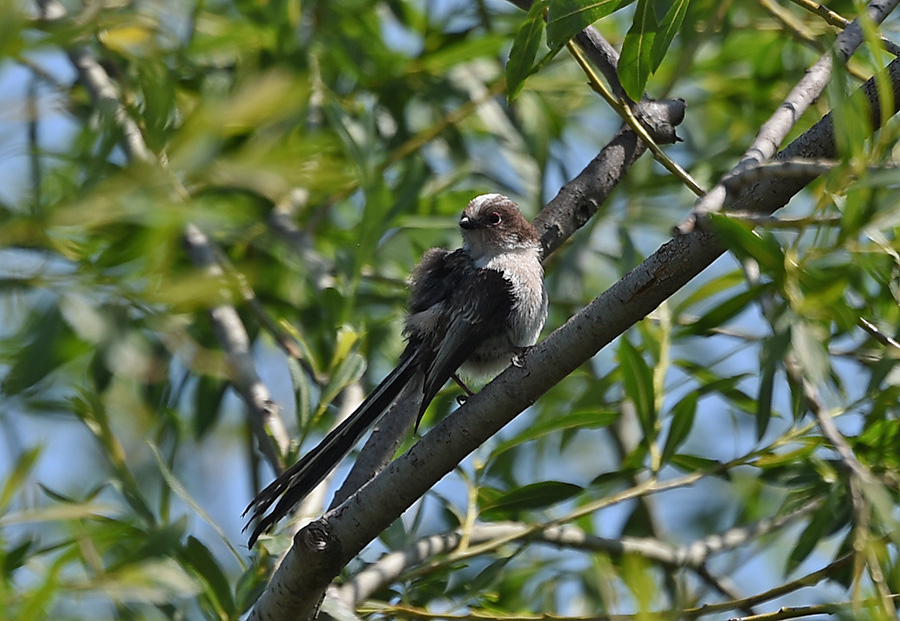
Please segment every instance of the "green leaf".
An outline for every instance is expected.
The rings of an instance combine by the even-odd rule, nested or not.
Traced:
[[[547,23],[547,34],[548,44],[551,49],[558,49],[565,45],[568,40],[594,22],[629,4],[635,0],[551,0],[549,7]]]
[[[475,576],[466,586],[467,592],[471,598],[477,597],[497,582],[503,575],[507,566],[515,557],[515,555],[506,555],[497,559],[490,563]]]
[[[233,546],[221,527],[203,508],[191,495],[170,469],[164,459],[157,446],[151,443],[147,443],[150,449],[164,480],[173,492],[177,495],[202,519],[209,524],[226,545],[241,565],[244,564],[241,556]]]
[[[677,303],[674,309],[674,314],[680,314],[695,305],[715,295],[732,288],[739,287],[743,289],[746,283],[746,276],[741,270],[733,270],[697,287]]]
[[[728,400],[734,407],[749,413],[756,413],[756,403],[754,399],[737,387],[740,382],[751,375],[743,373],[732,376],[720,377],[715,372],[704,366],[691,361],[677,360],[677,365],[696,379],[700,386],[696,389],[699,397],[714,392]]]
[[[809,438],[801,447],[788,452],[778,453],[770,453],[762,455],[753,462],[754,466],[764,469],[777,468],[783,466],[789,466],[796,462],[803,462],[809,459],[810,455],[818,448],[821,442],[821,438]]]
[[[32,548],[37,542],[33,539],[27,537],[22,543],[9,549],[4,550],[0,557],[2,560],[2,573],[5,581],[12,582],[11,577],[14,572],[25,564],[31,556]]]
[[[0,513],[2,513],[9,505],[14,495],[27,479],[34,467],[41,450],[39,446],[23,452],[17,461],[12,471],[8,476],[0,494]]]
[[[489,512],[518,512],[528,510],[542,509],[571,498],[583,491],[582,487],[571,483],[556,481],[543,481],[518,488],[502,495],[491,502],[486,503],[482,508],[482,513]]]
[[[758,262],[762,271],[779,280],[783,279],[785,272],[785,257],[783,249],[777,239],[768,232],[760,233],[753,230],[743,223],[726,215],[715,213],[709,215],[710,221],[720,241],[741,258],[749,256]]]
[[[218,419],[221,412],[222,401],[230,385],[229,383],[221,379],[207,375],[201,375],[197,384],[194,396],[194,404],[192,422],[194,437],[201,440],[214,426]]]
[[[772,401],[775,374],[780,363],[783,359],[791,339],[787,333],[780,333],[766,340],[763,344],[760,363],[761,373],[757,402],[756,423],[757,439],[761,440],[767,429],[771,417]]]
[[[787,560],[785,571],[786,575],[794,571],[809,555],[824,536],[828,534],[830,526],[833,522],[835,514],[838,510],[837,499],[842,494],[834,493],[829,496],[827,501],[813,514],[812,518],[798,539]]]
[[[791,345],[805,376],[815,383],[819,383],[825,380],[830,370],[830,359],[827,345],[829,336],[825,327],[805,321],[797,321],[791,325]]]
[[[832,107],[831,115],[833,122],[835,141],[837,145],[837,157],[842,160],[860,159],[864,161],[866,157],[866,138],[872,134],[872,125],[867,103],[852,89],[847,88],[847,73],[843,63],[837,63],[834,69],[836,76],[830,81],[826,91]]]
[[[359,338],[359,333],[346,326],[341,326],[337,335],[337,341],[333,357],[329,366],[330,372],[329,380],[321,393],[316,417],[322,414],[328,406],[347,385],[359,379],[365,370],[366,366],[366,359],[354,348]]]
[[[475,58],[496,56],[508,41],[507,37],[501,34],[485,35],[477,37],[467,37],[431,53],[427,54],[423,59],[421,66],[423,70],[439,75],[447,72],[453,67],[462,63],[468,63]]]
[[[8,396],[17,394],[32,387],[54,371],[64,362],[73,358],[80,353],[89,351],[87,344],[80,341],[64,319],[57,304],[51,304],[42,309],[36,309],[29,318],[21,337],[16,339],[16,343],[0,343],[4,349],[16,347],[17,350],[10,369],[0,384],[0,392]]]
[[[35,524],[45,522],[61,522],[94,519],[97,515],[114,511],[113,505],[94,502],[71,502],[63,504],[55,504],[17,512],[5,513],[0,520],[0,527],[5,527],[14,524]],[[41,485],[42,490],[46,489]]]
[[[715,305],[714,307],[692,323],[684,327],[683,334],[705,335],[709,330],[719,327],[742,312],[764,292],[771,287],[767,284],[753,286],[727,300]]]
[[[259,554],[262,558],[258,561],[248,566],[239,577],[235,586],[235,595],[237,611],[240,615],[244,615],[256,601],[265,590],[270,577],[267,566],[263,561],[265,558],[265,548],[262,547]]]
[[[544,12],[549,0],[538,0],[531,6],[525,19],[519,28],[514,39],[506,69],[507,91],[508,100],[512,102],[522,89],[525,79],[530,75],[543,32],[545,28]]]
[[[291,357],[287,357],[287,364],[295,395],[296,417],[300,428],[304,429],[308,426],[311,416],[311,388],[309,379],[307,375],[297,359]]]
[[[653,3],[649,0],[638,0],[634,21],[623,42],[618,68],[619,79],[627,95],[637,102],[642,98],[645,87],[653,68],[653,59],[651,53],[653,49],[658,27]]]
[[[662,459],[663,463],[667,462],[668,460],[682,444],[690,432],[693,424],[698,400],[698,393],[695,391],[690,393],[678,402],[673,408],[672,420],[666,442],[663,450]]]
[[[607,487],[631,480],[634,476],[646,470],[641,466],[631,468],[629,467],[620,468],[617,470],[609,472],[605,472],[599,475],[592,480],[589,486],[591,488],[600,488]]]
[[[619,345],[618,354],[621,372],[623,376],[625,394],[633,403],[645,437],[648,442],[653,440],[655,436],[654,424],[655,416],[655,401],[652,371],[638,351],[626,338],[622,338]]]
[[[719,461],[694,455],[686,454],[675,454],[670,458],[669,463],[674,466],[686,472],[710,471],[721,465]]]
[[[624,525],[620,535],[630,537],[652,537],[656,531],[655,523],[656,521],[649,513],[647,504],[642,502],[633,503],[631,510],[623,521]]]
[[[224,612],[226,617],[231,617],[235,611],[235,605],[230,586],[230,582],[214,557],[207,547],[195,537],[189,536],[182,555],[184,561],[194,569],[200,576],[212,601],[216,604],[219,611]]]
[[[659,25],[657,35],[653,43],[651,51],[651,67],[652,71],[656,71],[666,54],[675,36],[680,29],[689,6],[691,0],[673,0],[673,1],[662,21]]]

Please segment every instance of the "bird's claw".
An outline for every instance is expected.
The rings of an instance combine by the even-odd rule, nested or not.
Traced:
[[[526,346],[518,348],[514,353],[511,359],[512,366],[519,368],[524,368],[524,358],[527,353],[531,350],[533,346]]]

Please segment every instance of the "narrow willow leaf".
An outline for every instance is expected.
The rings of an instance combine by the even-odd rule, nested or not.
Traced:
[[[783,249],[775,237],[768,233],[760,233],[752,230],[744,224],[725,215],[719,214],[709,214],[709,218],[720,240],[731,250],[740,256],[748,256],[756,260],[764,272],[776,279],[783,279],[785,271],[785,257]]]
[[[519,28],[514,39],[506,69],[507,91],[507,96],[510,103],[518,95],[531,71],[545,26],[543,14],[549,0],[539,0],[532,5],[524,21]]]
[[[366,368],[366,360],[358,351],[353,351],[346,355],[333,372],[327,384],[321,393],[317,414],[319,416],[347,385],[361,378]]]
[[[654,393],[652,372],[638,351],[627,339],[623,338],[620,343],[618,352],[620,367],[624,382],[625,394],[634,404],[638,418],[647,441],[652,441],[655,435],[654,426],[655,413],[654,408]]]
[[[171,490],[177,495],[203,520],[210,525],[239,563],[243,566],[244,564],[241,556],[233,546],[222,528],[193,497],[171,470],[156,445],[148,442],[149,447],[164,480]]]
[[[734,270],[699,286],[679,301],[674,308],[674,314],[679,315],[702,301],[715,295],[734,287],[743,287],[746,282],[746,277],[742,271],[738,270]]]
[[[829,353],[827,348],[828,344],[829,334],[824,326],[801,320],[794,323],[791,327],[791,346],[803,370],[805,376],[815,383],[820,383],[824,381],[830,371],[830,362]]]
[[[19,490],[31,474],[37,462],[37,459],[41,452],[41,448],[39,446],[23,452],[20,456],[11,472],[8,475],[5,483],[0,491],[0,512],[4,511],[10,504],[14,496]]]
[[[581,492],[583,488],[574,484],[558,481],[545,481],[524,486],[502,495],[491,503],[485,504],[482,508],[482,512],[517,512],[527,510],[541,509],[569,499]]]
[[[792,549],[786,563],[785,575],[790,574],[807,558],[822,538],[828,534],[829,527],[832,523],[838,508],[836,499],[839,494],[833,493],[823,505],[817,510]]]
[[[743,311],[765,291],[770,288],[770,285],[756,285],[745,291],[738,294],[731,298],[720,303],[689,325],[683,329],[683,333],[699,335],[707,333],[711,329],[720,327]]]
[[[692,429],[698,400],[698,392],[691,392],[673,407],[673,411],[672,420],[663,452],[662,459],[665,464],[668,460],[683,443]]]
[[[719,466],[721,466],[721,462],[711,459],[694,455],[678,453],[671,456],[670,464],[686,472],[710,471]],[[727,477],[727,471],[722,474]]]
[[[762,348],[760,365],[761,369],[761,375],[757,401],[756,425],[757,429],[757,440],[761,439],[767,430],[771,415],[775,373],[781,360],[784,356],[790,343],[790,336],[786,333],[780,333],[770,338],[765,341]]]
[[[554,0],[550,1],[547,23],[547,34],[548,44],[551,49],[558,49],[565,45],[568,40],[581,31],[598,20],[633,2],[633,0]]]
[[[194,569],[200,577],[211,600],[217,604],[220,612],[224,612],[226,617],[230,617],[235,611],[235,605],[230,586],[230,581],[226,576],[216,559],[205,545],[199,540],[193,536],[189,536],[183,555],[184,561]]]
[[[650,0],[639,0],[633,22],[624,40],[618,67],[619,78],[626,93],[634,100],[640,100],[653,68],[652,52],[657,33],[658,26],[653,4]]]
[[[301,429],[305,429],[309,423],[311,416],[311,394],[312,388],[308,377],[298,360],[292,357],[287,357],[287,365],[294,390],[296,413],[296,418]]]
[[[651,51],[651,70],[656,71],[666,54],[675,36],[680,29],[691,0],[674,0],[660,24],[658,30],[657,35],[653,43]]]

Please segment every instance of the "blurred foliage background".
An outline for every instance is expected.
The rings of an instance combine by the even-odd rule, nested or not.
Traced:
[[[400,353],[406,274],[428,246],[457,246],[456,218],[468,199],[484,191],[508,193],[530,217],[610,139],[621,121],[587,86],[585,76],[565,50],[528,78],[513,101],[506,99],[504,64],[525,12],[500,1],[239,0],[70,2],[35,6],[10,0],[0,3],[0,82],[3,88],[0,216],[0,616],[6,619],[235,619],[249,609],[290,538],[282,533],[263,541],[260,554],[246,550],[240,512],[273,471],[260,458],[209,311],[223,304],[235,306],[250,338],[253,359],[294,441],[289,459],[326,433],[347,384],[376,385]],[[900,592],[895,503],[898,483],[898,241],[900,173],[890,167],[899,130],[894,121],[873,138],[846,97],[887,60],[878,46],[867,45],[836,75],[827,94],[795,129],[796,136],[835,106],[842,161],[754,234],[737,217],[720,223],[731,253],[542,399],[447,478],[346,571],[345,580],[385,551],[401,549],[422,536],[478,523],[564,524],[596,538],[594,549],[518,538],[471,554],[442,554],[380,589],[360,612],[402,619],[424,609],[460,614],[554,613],[563,616],[674,610],[668,618],[775,612],[780,606],[856,602],[846,618],[894,618],[892,594]],[[646,86],[651,97],[682,96],[689,111],[670,154],[708,188],[735,163],[758,129],[836,35],[823,19],[788,1],[691,0],[679,33]],[[653,251],[690,212],[694,195],[645,155],[595,219],[547,262],[551,331]],[[867,476],[854,475],[809,414],[812,394],[834,419]],[[73,67],[81,53],[97,60],[116,89],[100,103]],[[197,226],[215,249],[221,277],[190,260],[183,241],[189,226]],[[598,22],[599,30],[617,46],[632,26],[633,5]],[[687,551],[692,543],[707,551],[699,563],[661,561],[652,550]],[[429,408],[423,428],[456,406],[450,387]],[[138,129],[151,158],[135,156],[123,117]],[[862,5],[839,0],[828,7],[852,19]],[[670,491],[640,492],[654,478],[672,483]],[[806,588],[775,589],[819,570]],[[625,554],[609,542],[641,542]],[[720,606],[700,613],[679,612],[709,603]]]

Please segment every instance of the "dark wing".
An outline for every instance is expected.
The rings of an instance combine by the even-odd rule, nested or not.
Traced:
[[[486,269],[472,269],[466,278],[458,282],[449,299],[445,316],[445,327],[438,336],[440,340],[435,346],[435,355],[425,374],[424,395],[420,415],[447,380],[467,359],[475,349],[485,341],[496,336],[497,331],[505,328],[513,306],[511,283],[502,277],[498,271]]]
[[[437,304],[449,302],[453,292],[459,282],[472,268],[470,259],[460,249],[453,252],[438,248],[432,248],[425,253],[410,275],[409,312],[412,314],[424,311]]]

